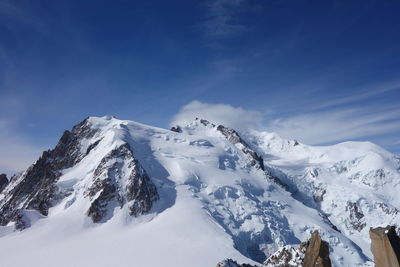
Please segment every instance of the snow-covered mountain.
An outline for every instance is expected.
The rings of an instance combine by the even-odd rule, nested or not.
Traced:
[[[370,242],[368,235],[369,227],[392,225],[400,225],[399,209],[400,205],[400,158],[371,143],[348,142],[332,146],[318,147],[307,146],[294,140],[284,140],[275,134],[251,130],[239,133],[232,129],[196,118],[191,124],[177,126],[171,131],[111,117],[90,117],[74,127],[71,131],[65,131],[56,147],[46,152],[27,170],[13,177],[0,194],[0,244],[0,259],[5,266],[213,266],[225,258],[252,264],[261,263],[284,246],[297,244],[308,239],[312,231],[319,230],[323,239],[329,242],[333,266],[358,266],[371,264]]]

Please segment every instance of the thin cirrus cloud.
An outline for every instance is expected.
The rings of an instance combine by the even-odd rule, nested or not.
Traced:
[[[28,26],[32,29],[41,33],[45,33],[45,26],[42,22],[39,16],[35,16],[30,10],[28,6],[23,7],[14,1],[6,0],[2,0],[0,3],[0,16],[2,16],[3,22],[3,26],[7,28],[11,31],[14,31],[13,23],[18,22]]]
[[[357,139],[371,140],[380,135],[389,135],[400,131],[400,121],[398,117],[400,110],[399,108],[392,110],[371,110],[367,108],[355,109],[350,108],[348,109],[334,110],[323,112],[308,113],[285,118],[278,118],[269,122],[266,127],[268,130],[276,132],[286,138],[295,138],[307,144],[319,144],[332,143]]]
[[[225,37],[235,35],[249,30],[249,27],[235,19],[236,15],[239,11],[245,4],[246,0],[218,0],[214,1],[208,1],[206,4],[206,9],[207,11],[202,22],[199,25],[200,29],[209,37]]]
[[[315,106],[316,109],[323,108],[335,107],[336,106],[349,104],[366,99],[370,99],[370,98],[395,91],[399,91],[400,89],[400,81],[397,81],[393,82],[389,82],[382,84],[376,85],[372,85],[360,92],[354,95],[337,98],[333,100],[328,101],[324,101],[322,104],[318,105]]]

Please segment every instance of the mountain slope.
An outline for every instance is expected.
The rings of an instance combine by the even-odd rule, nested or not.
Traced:
[[[331,146],[324,146],[314,147],[305,145],[292,140],[285,140],[274,134],[252,131],[245,136],[251,139],[251,143],[268,162],[270,171],[290,187],[293,196],[319,211],[339,230],[354,241],[363,251],[367,256],[372,257],[370,250],[369,228],[379,225],[399,225],[400,219],[400,198],[397,193],[400,189],[400,158],[369,142],[347,142]]]
[[[77,264],[88,266],[126,266],[127,262],[139,266],[213,266],[224,258],[233,258],[239,262],[260,263],[282,246],[297,244],[307,239],[313,230],[318,229],[323,239],[328,241],[332,249],[331,258],[335,266],[355,266],[364,264],[370,255],[365,249],[365,229],[376,224],[399,223],[399,216],[392,209],[397,205],[398,197],[393,193],[379,199],[389,185],[395,190],[399,181],[398,162],[394,156],[378,147],[374,151],[383,158],[382,168],[385,176],[376,178],[373,168],[367,169],[362,165],[351,169],[356,185],[371,183],[353,198],[342,183],[342,177],[332,169],[341,157],[345,166],[352,158],[347,157],[354,149],[351,145],[342,157],[332,148],[313,148],[279,139],[268,139],[268,134],[252,131],[241,134],[227,127],[214,125],[206,120],[197,120],[175,132],[108,117],[98,118],[92,116],[65,133],[54,150],[46,151],[37,162],[21,174],[13,177],[0,196],[1,225],[0,232],[0,256],[6,265],[25,266],[28,261],[30,266],[73,266]],[[372,207],[366,212],[361,198],[369,205],[384,205],[386,217],[375,219],[382,214]],[[15,257],[22,243],[25,247],[26,257]],[[315,173],[314,166],[321,168],[317,177],[307,176]],[[344,190],[345,194],[338,200],[333,196]],[[355,226],[365,224],[362,229],[355,234]],[[371,150],[368,146],[362,153],[356,148],[360,155]],[[13,232],[15,227],[24,231]],[[341,179],[338,184],[334,179]]]

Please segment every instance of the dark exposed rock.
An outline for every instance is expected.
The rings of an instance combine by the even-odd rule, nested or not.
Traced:
[[[255,167],[259,169],[265,170],[263,160],[264,159],[260,156],[253,150],[250,147],[240,136],[234,129],[226,127],[222,125],[217,126],[207,120],[203,119],[196,118],[195,120],[198,121],[205,126],[209,126],[213,128],[217,127],[216,129],[230,142],[233,144],[241,144],[242,148],[241,149],[244,153],[250,155],[251,158],[250,165]]]
[[[5,174],[0,174],[0,192],[6,187],[9,182],[8,178],[7,180],[7,175]]]
[[[295,267],[299,266],[310,267],[330,267],[331,263],[329,257],[329,244],[321,239],[318,231],[314,231],[308,241],[300,243],[299,245],[288,245],[282,248],[268,258],[263,264],[263,266],[272,267]]]
[[[309,244],[309,242],[307,241],[295,246],[288,245],[280,249],[268,258],[263,264],[265,266],[272,267],[297,267],[302,265],[304,258],[305,253],[307,248]]]
[[[386,266],[395,267],[400,267],[400,239],[397,234],[394,226],[388,226],[386,227],[370,228],[369,233],[371,240],[371,250],[373,254],[376,267],[388,267]]]
[[[329,256],[329,246],[328,242],[322,240],[318,232],[319,231],[314,231],[308,241],[300,243],[299,245],[287,245],[283,247],[273,254],[266,260],[263,262],[262,266],[271,267],[297,267],[301,266],[306,267],[331,267],[331,262]],[[227,259],[219,263],[218,263],[216,267],[257,267],[257,265],[253,266],[248,264],[239,264],[235,261],[231,259]]]
[[[253,150],[250,147],[240,136],[234,129],[228,128],[222,125],[218,125],[217,130],[223,134],[232,144],[241,144],[242,146],[241,150],[246,154],[250,155],[251,159],[250,165],[255,167],[264,171],[265,169],[263,161],[263,158],[260,156]]]
[[[303,265],[301,266],[306,267],[329,267],[331,266],[331,262],[329,256],[329,244],[325,241],[322,240],[318,232],[319,231],[314,231],[312,234],[308,244],[304,258]]]
[[[26,218],[22,212],[23,211],[18,210],[15,214],[13,221],[15,221],[15,228],[18,230],[22,230],[28,227],[30,227],[30,221]]]
[[[93,143],[89,145],[86,151],[86,155],[88,155],[90,152],[91,151],[97,146],[102,139],[100,139],[98,140]]]
[[[390,207],[385,203],[381,202],[376,205],[384,212],[389,215],[390,214],[391,214],[395,215],[399,213],[399,209],[398,209],[395,207]]]
[[[0,224],[4,225],[11,221],[15,221],[17,228],[22,229],[24,226],[19,215],[19,209],[32,209],[37,210],[43,215],[48,215],[48,209],[52,206],[54,201],[59,197],[56,196],[57,190],[55,184],[61,175],[61,170],[71,167],[80,161],[86,155],[81,152],[81,145],[80,141],[85,138],[91,138],[97,131],[91,128],[87,119],[85,120],[73,127],[72,131],[65,131],[56,146],[53,150],[44,151],[41,157],[25,172],[13,178],[10,183],[11,189],[7,192],[7,196],[0,202]]]
[[[330,220],[327,215],[322,212],[320,212],[318,213],[320,217],[324,220],[324,222],[328,225],[334,230],[340,233],[342,232],[337,228],[337,226],[333,224]]]
[[[96,189],[100,191],[100,194],[93,201],[87,212],[87,215],[92,218],[93,223],[94,222],[100,222],[107,214],[107,207],[109,203],[115,196],[116,189],[115,185],[111,184],[106,180],[102,180],[95,184],[91,189],[92,191],[88,194],[92,196],[96,191]]]
[[[318,187],[314,189],[313,194],[313,198],[315,202],[320,203],[323,201],[324,197],[324,196],[326,193],[326,189],[319,187]]]
[[[265,172],[267,177],[268,178],[281,187],[287,191],[290,192],[290,186],[277,177],[268,172]]]
[[[231,128],[226,127],[222,125],[217,126],[217,130],[231,143],[239,146],[242,151],[246,154],[250,156],[250,165],[257,169],[261,169],[265,173],[266,177],[286,190],[290,187],[280,179],[272,174],[265,168],[263,158],[254,151],[240,136],[238,132]],[[206,126],[216,127],[216,125],[208,121],[200,118],[200,123]],[[196,120],[199,120],[197,117]]]
[[[173,126],[173,128],[172,126],[170,130],[178,133],[182,133],[182,130],[180,126]]]
[[[364,219],[364,214],[363,214],[361,209],[357,203],[348,201],[347,203],[346,210],[347,211],[349,211],[349,221],[352,228],[358,231],[361,231],[366,225],[366,223]]]
[[[231,259],[225,259],[217,264],[216,267],[256,267],[258,266],[247,264],[240,264],[235,261]]]
[[[23,210],[29,209],[39,211],[42,215],[47,216],[49,208],[62,198],[71,194],[71,191],[60,191],[56,184],[61,175],[62,170],[74,166],[99,145],[101,138],[88,145],[86,140],[93,139],[98,130],[91,127],[88,118],[77,125],[70,131],[65,131],[54,149],[43,152],[42,156],[25,172],[13,178],[5,196],[0,202],[0,225],[5,225],[10,222],[15,222],[15,227],[21,230],[30,226],[29,218],[25,217]],[[84,195],[92,201],[87,213],[94,222],[101,222],[108,214],[108,209],[112,210],[113,205],[121,206],[128,204],[130,215],[135,216],[148,212],[151,208],[154,201],[159,198],[156,188],[145,171],[140,164],[134,157],[129,145],[126,143],[115,149],[104,157],[94,172],[93,183]],[[120,183],[120,179],[125,179],[124,183]],[[123,173],[123,170],[128,170],[128,173]]]
[[[231,143],[237,145],[235,144],[239,144],[241,145],[241,149],[244,153],[249,155],[251,159],[250,164],[250,165],[262,170],[265,171],[264,162],[263,163],[263,158],[260,156],[253,150],[250,147],[240,136],[238,132],[231,128],[226,127],[222,125],[217,126],[209,121],[204,119],[200,119],[196,118],[197,122],[198,121],[205,126],[210,126],[213,128],[217,127],[216,129]]]
[[[92,186],[88,189],[85,195],[91,199],[92,203],[87,212],[88,216],[92,218],[93,222],[99,222],[111,214],[107,214],[109,206],[116,203],[120,208],[127,202],[129,206],[129,215],[136,216],[146,213],[151,209],[153,202],[159,199],[159,197],[155,186],[151,181],[146,172],[140,164],[134,157],[130,145],[126,143],[113,150],[103,158],[94,173],[93,182]],[[121,180],[125,178],[127,179],[125,188],[121,188]],[[129,170],[125,174],[124,169]]]
[[[217,126],[216,125],[212,123],[211,124],[208,120],[200,119],[200,123],[201,123],[206,126],[211,125],[213,127]],[[198,118],[195,119],[198,120]]]

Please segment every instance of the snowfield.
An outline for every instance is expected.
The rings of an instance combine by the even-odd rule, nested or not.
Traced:
[[[372,265],[368,230],[372,226],[400,225],[400,158],[373,144],[366,142],[348,142],[330,146],[311,147],[292,140],[284,140],[276,134],[251,130],[240,133],[240,141],[234,134],[224,135],[220,128],[207,121],[195,119],[190,125],[180,125],[181,133],[108,117],[89,117],[85,123],[97,131],[92,136],[79,139],[78,154],[83,157],[71,167],[64,169],[55,184],[57,195],[46,216],[37,210],[23,208],[25,199],[20,204],[23,219],[28,227],[21,231],[14,231],[15,221],[0,227],[0,257],[2,266],[175,266],[212,267],[227,257],[241,263],[260,264],[282,247],[297,244],[308,239],[312,231],[319,230],[322,238],[330,243],[330,257],[334,266],[368,266]],[[117,193],[128,187],[132,164],[136,164],[140,176],[147,174],[158,193],[150,210],[139,216],[131,216],[131,207],[137,200],[110,198],[103,203],[104,215],[100,222],[95,223],[85,214],[105,189],[89,197],[88,190],[98,183],[93,177],[103,180],[110,175],[111,167],[98,176],[98,166],[119,166],[113,169]],[[14,177],[0,195],[0,210],[11,199],[13,190],[26,178],[23,173]],[[130,163],[123,157],[109,158],[110,152],[116,150],[127,143],[136,161]],[[263,158],[263,163],[258,162],[252,151]]]

